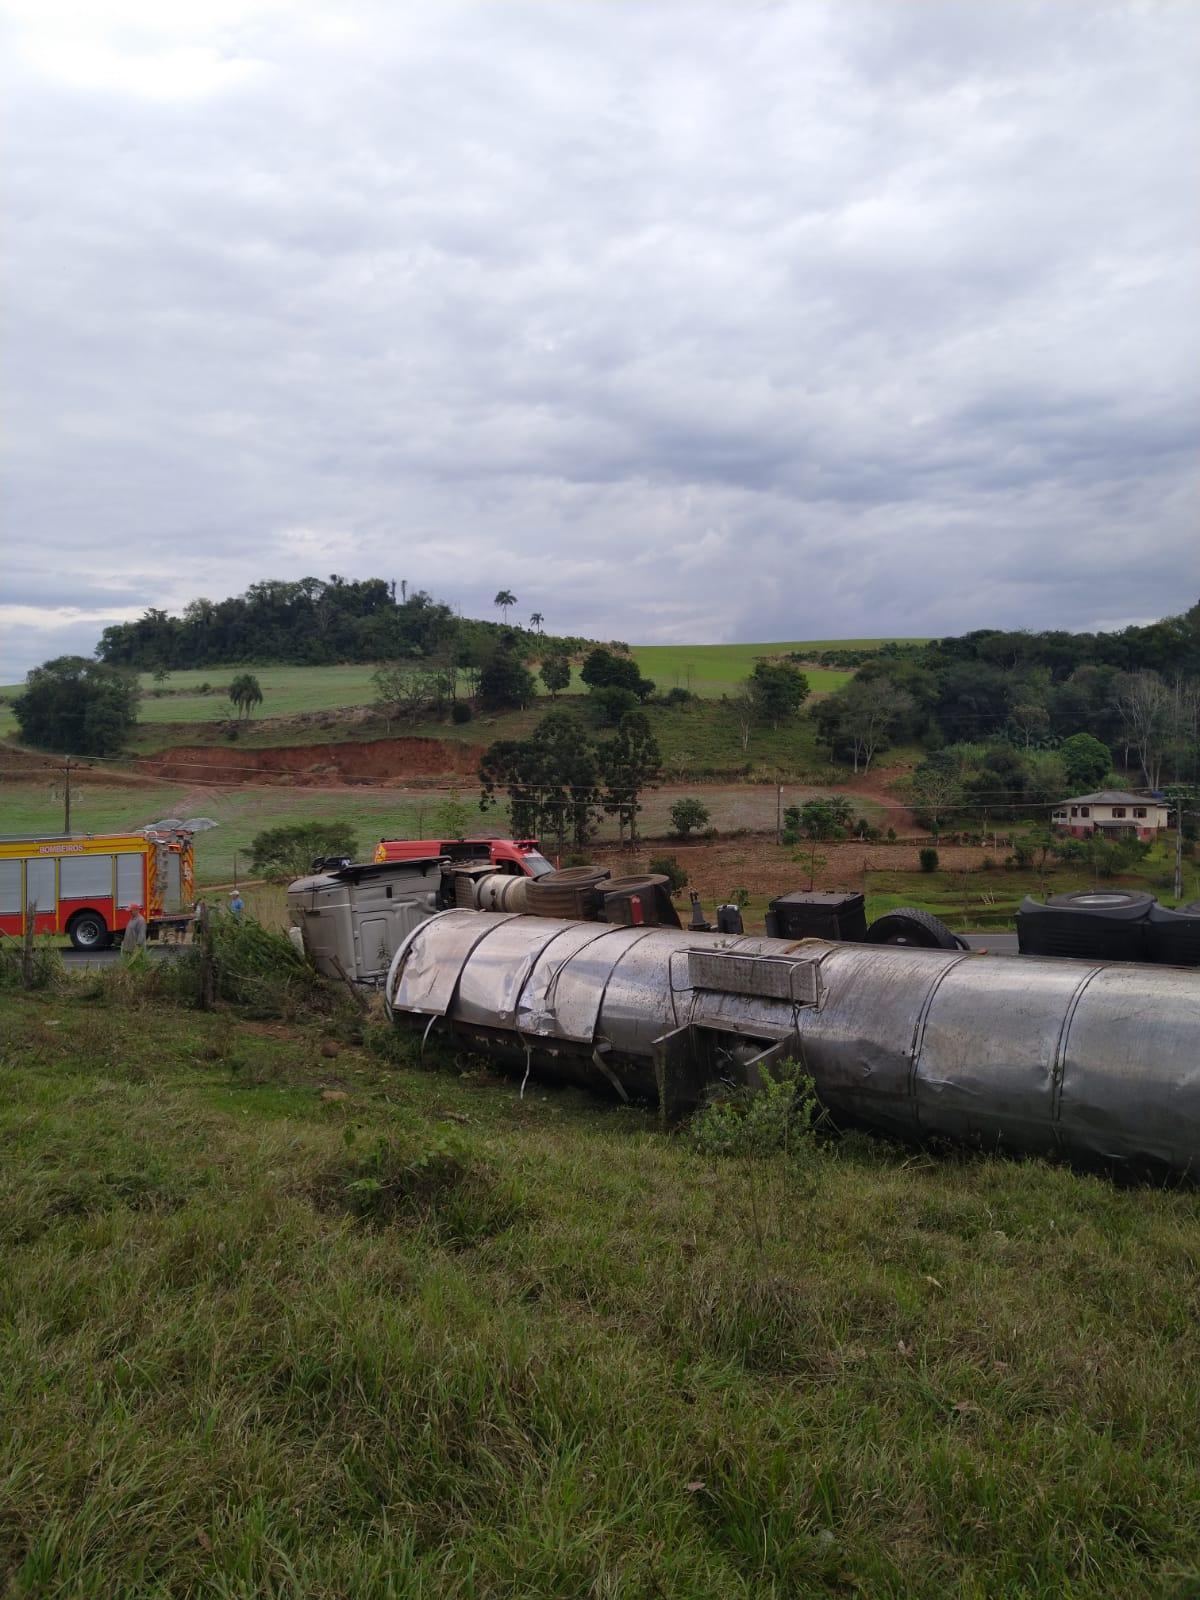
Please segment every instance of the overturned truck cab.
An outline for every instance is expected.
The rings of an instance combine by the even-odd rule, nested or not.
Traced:
[[[1188,1174],[1200,1162],[1200,982],[1189,970],[1055,959],[1002,960],[972,953],[630,927],[452,910],[423,921],[397,948],[384,987],[389,1012],[396,1024],[443,1025],[458,1039],[520,1071],[657,1102],[666,1117],[691,1110],[714,1081],[754,1085],[778,1060],[794,1057],[811,1076],[822,1103],[835,1115],[905,1138],[941,1137],[1020,1152],[1052,1153],[1107,1165],[1148,1165]]]

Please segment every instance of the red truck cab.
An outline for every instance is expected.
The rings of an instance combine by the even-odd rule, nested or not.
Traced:
[[[553,870],[551,862],[541,853],[537,839],[514,840],[498,839],[418,840],[395,840],[381,839],[374,853],[375,862],[399,861],[441,856],[457,861],[488,861],[496,872],[503,872],[535,878]]]

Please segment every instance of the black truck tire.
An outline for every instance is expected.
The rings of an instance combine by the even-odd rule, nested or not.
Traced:
[[[90,910],[85,910],[76,914],[69,922],[67,932],[74,948],[83,951],[98,951],[108,947],[111,935],[104,918],[100,913]]]
[[[529,882],[526,900],[528,914],[569,919],[593,920],[599,917],[605,883],[610,877],[609,869],[593,866],[555,870]]]
[[[1110,920],[1135,921],[1145,917],[1156,900],[1149,892],[1105,888],[1065,892],[1048,897],[1045,904],[1050,907],[1091,914]]]
[[[885,914],[872,923],[866,933],[866,943],[903,945],[918,948],[952,950],[964,950],[969,947],[938,918],[927,912],[916,908],[902,908]]]

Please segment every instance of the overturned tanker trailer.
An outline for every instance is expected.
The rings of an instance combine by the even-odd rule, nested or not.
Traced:
[[[1193,971],[1045,958],[1006,959],[968,953],[640,928],[452,910],[421,923],[395,952],[384,992],[393,1021],[431,1027],[439,1018],[455,1037],[524,1073],[655,1100],[667,1116],[694,1108],[708,1084],[723,1079],[754,1086],[774,1062],[793,1056],[811,1076],[822,1103],[836,1115],[909,1139],[934,1135],[1016,1151],[1051,1152],[1108,1164],[1151,1164],[1185,1172],[1200,1166],[1200,981]]]

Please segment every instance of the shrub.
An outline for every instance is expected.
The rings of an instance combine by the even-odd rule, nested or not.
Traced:
[[[638,702],[637,696],[630,690],[622,686],[612,685],[593,689],[589,697],[590,703],[595,707],[601,721],[615,726],[620,724],[623,717],[637,708]]]
[[[251,917],[211,914],[209,929],[215,998],[269,1016],[330,1015],[344,1003],[343,990],[318,975],[285,934],[268,929]],[[201,940],[172,960],[145,964],[143,987],[153,994],[166,994],[185,1002],[200,1003],[206,953]]]
[[[662,696],[662,703],[666,706],[674,708],[681,707],[694,701],[698,698],[689,690],[680,686],[674,686]]]
[[[315,859],[323,857],[356,856],[358,849],[356,836],[350,823],[335,820],[328,822],[314,822],[286,825],[264,830],[254,837],[251,844],[251,862],[254,873],[274,881],[286,881],[307,873]]]
[[[844,838],[857,821],[852,802],[845,795],[829,795],[816,798],[799,807],[786,807],[784,814],[784,843],[795,843],[800,837],[819,840],[835,840]]]
[[[462,725],[471,721],[473,716],[472,706],[467,702],[457,700],[452,703],[451,710],[451,719],[454,724]]]
[[[760,1158],[782,1153],[794,1159],[812,1151],[816,1132],[826,1116],[815,1094],[813,1079],[805,1074],[801,1064],[790,1059],[777,1065],[758,1090],[744,1087],[723,1091],[720,1097],[694,1114],[690,1127],[691,1142],[698,1153],[719,1158],[740,1157]]]
[[[36,990],[57,988],[65,977],[66,970],[61,953],[49,937],[35,939],[32,949],[28,988]],[[22,939],[0,935],[0,989],[20,988],[26,986]]]
[[[740,885],[730,890],[725,899],[725,903],[735,905],[740,911],[747,905],[751,897],[748,888]]]
[[[674,855],[653,858],[649,863],[649,872],[667,877],[671,894],[676,894],[687,885],[689,878],[688,870],[684,869]]]
[[[670,809],[670,818],[674,834],[681,839],[687,839],[692,832],[705,829],[710,821],[710,811],[698,798],[688,797],[675,802]]]
[[[922,847],[919,853],[919,860],[920,870],[924,873],[934,873],[939,867],[939,854],[936,848],[928,847]]]
[[[359,1150],[353,1127],[345,1128],[346,1155],[318,1178],[315,1198],[342,1207],[364,1221],[376,1225],[406,1222],[429,1228],[447,1243],[464,1245],[507,1228],[521,1214],[518,1196],[460,1136],[428,1129],[396,1130],[382,1135]]]

